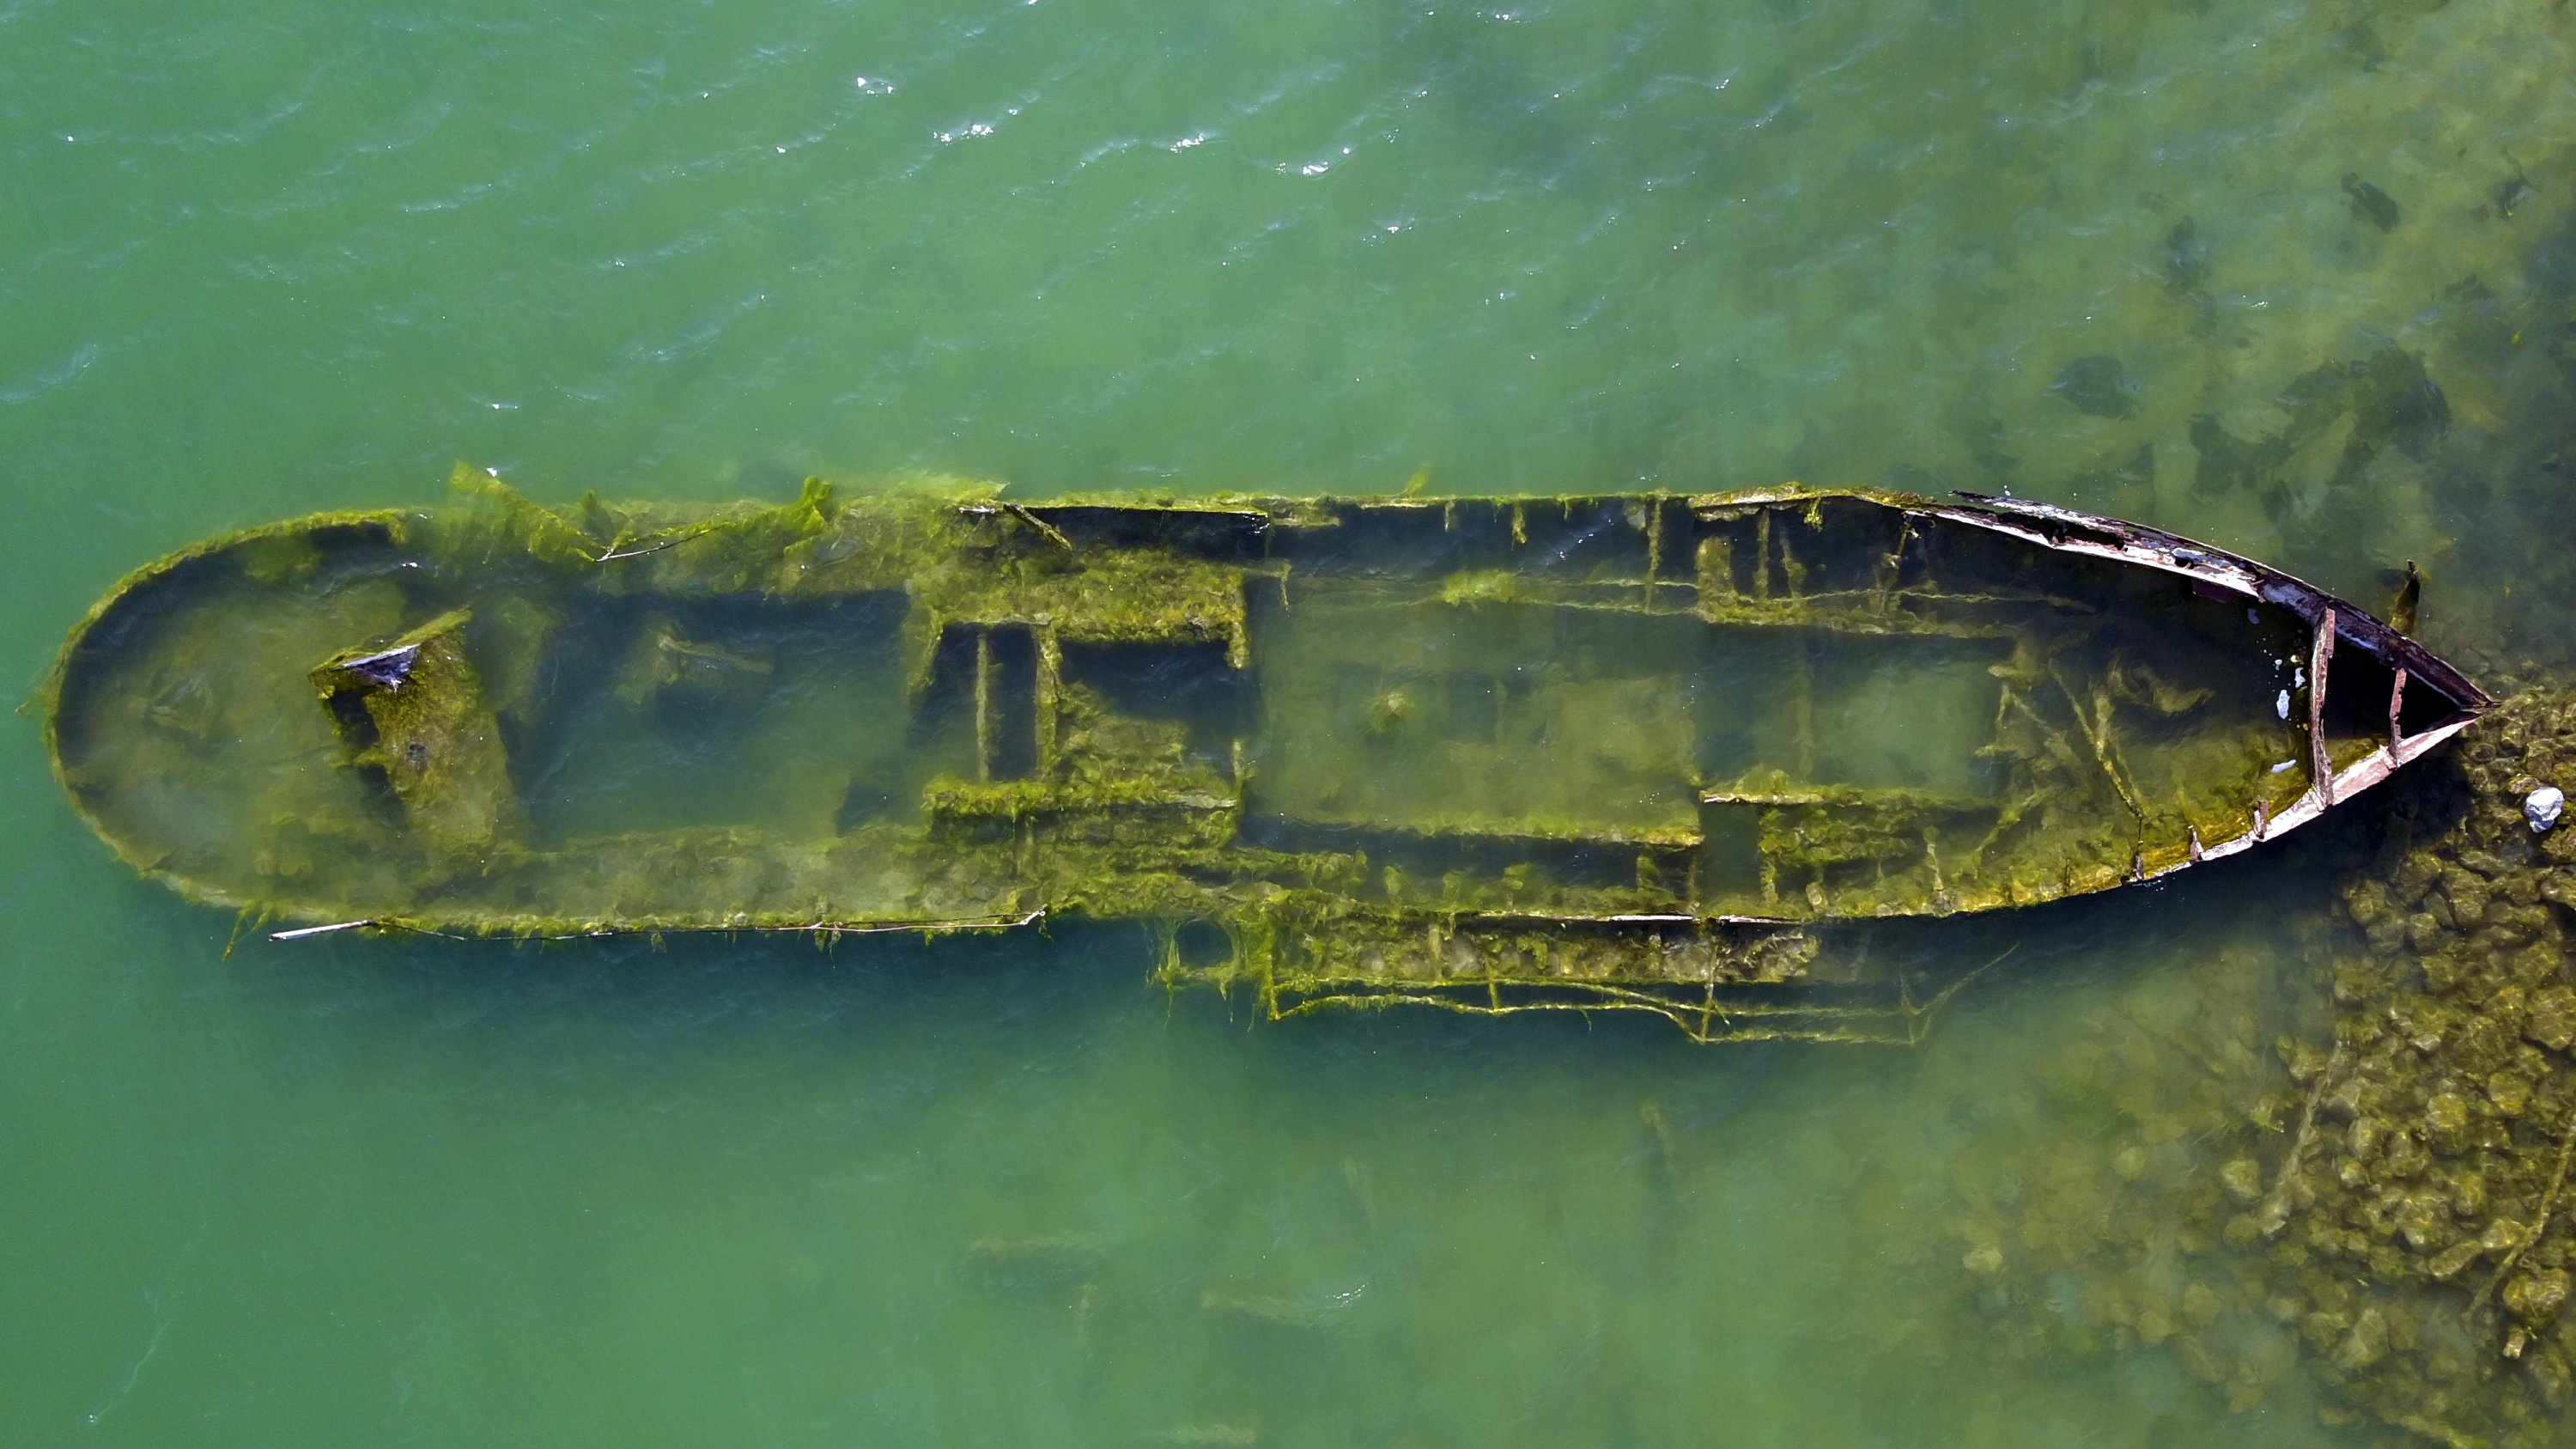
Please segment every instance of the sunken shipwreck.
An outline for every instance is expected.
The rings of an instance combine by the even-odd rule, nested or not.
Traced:
[[[2258,847],[2370,788],[2478,720],[2490,697],[2387,621],[2268,567],[2161,531],[2013,499],[1798,487],[1700,496],[1009,501],[988,487],[843,496],[817,481],[788,505],[543,505],[464,467],[446,506],[313,516],[208,540],[130,575],[72,631],[43,697],[58,779],[86,820],[130,864],[191,898],[265,919],[283,939],[348,929],[530,938],[676,931],[977,932],[1079,916],[1143,919],[1162,935],[1161,979],[1248,990],[1272,1015],[1408,1001],[1474,1012],[1650,1010],[1701,1038],[1910,1039],[1940,997],[1823,945],[1851,922],[2011,909],[2142,881]]]

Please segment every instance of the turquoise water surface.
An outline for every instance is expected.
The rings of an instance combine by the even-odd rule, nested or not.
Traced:
[[[66,629],[126,571],[205,534],[308,510],[433,500],[452,460],[488,466],[536,497],[788,498],[799,479],[966,475],[1049,492],[1704,490],[1805,482],[2005,490],[2143,519],[2243,550],[2373,602],[2409,558],[2430,573],[2425,632],[2488,684],[2568,667],[2576,335],[2576,24],[2538,0],[1798,3],[1104,5],[1096,0],[558,5],[0,0],[0,669],[32,695]],[[1961,1256],[1990,1232],[1969,1207],[2145,1141],[2160,1172],[2192,1161],[2153,1084],[2063,1073],[2059,1047],[2105,1029],[2216,1031],[2253,1057],[2320,1019],[2308,956],[2341,857],[2298,841],[2155,889],[1873,940],[1948,967],[1999,959],[1916,1049],[1700,1048],[1639,1022],[1363,1016],[1259,1024],[1241,1002],[1151,990],[1148,936],[1105,926],[985,944],[495,946],[339,939],[274,946],[135,878],[65,807],[28,717],[0,749],[0,1444],[2335,1444],[2295,1366],[2235,1408],[2164,1353],[2087,1329],[2086,1284],[2018,1306],[1979,1300]]]

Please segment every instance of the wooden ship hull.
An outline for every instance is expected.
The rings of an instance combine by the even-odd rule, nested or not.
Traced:
[[[556,512],[462,468],[450,506],[320,515],[210,540],[132,574],[72,632],[45,693],[47,743],[71,802],[124,859],[191,898],[281,923],[280,940],[354,928],[542,938],[675,931],[952,932],[1028,928],[1054,916],[1137,918],[1160,929],[1163,979],[1248,987],[1272,1013],[1412,1000],[1476,1011],[1651,1009],[1702,1037],[1911,1035],[1926,1003],[1818,953],[1832,923],[2013,908],[2150,879],[2254,847],[2351,798],[2469,725],[2492,701],[2455,670],[2365,611],[2261,565],[2165,533],[2038,504],[1849,490],[1623,497],[1005,502],[996,493],[840,497],[818,482],[785,507],[582,504]]]

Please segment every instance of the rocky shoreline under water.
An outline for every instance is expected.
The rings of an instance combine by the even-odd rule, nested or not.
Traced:
[[[1959,1250],[1957,1302],[1981,1341],[2029,1362],[2141,1350],[2165,1354],[2236,1413],[2310,1407],[2327,1424],[2375,1425],[2396,1442],[2526,1445],[2555,1441],[2576,1382],[2567,1303],[2576,1254],[2576,960],[2576,827],[2535,831],[2522,806],[2536,788],[2576,785],[2576,690],[2527,686],[2332,845],[2340,878],[2335,912],[2302,924],[2295,961],[2213,960],[2184,1009],[2103,1009],[2044,1061],[2036,1084],[2061,1119],[2098,1121],[2105,1151],[2048,1155],[2022,1177],[1961,1176],[1945,1225]],[[2276,1004],[2283,969],[2313,981],[2305,1007]]]

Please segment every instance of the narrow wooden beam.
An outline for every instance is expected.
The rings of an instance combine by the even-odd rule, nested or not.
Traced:
[[[993,747],[990,718],[991,672],[990,627],[984,627],[977,634],[973,699],[977,761],[978,782],[990,782]]]
[[[2324,609],[2314,631],[2308,681],[2313,787],[2318,793],[2321,805],[2330,807],[2334,804],[2332,767],[2326,744],[2323,723],[2323,709],[2327,693],[2329,668],[2334,648],[2336,611],[2330,607]]]

